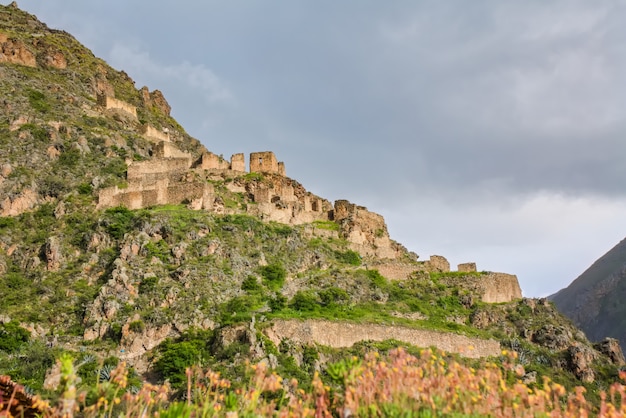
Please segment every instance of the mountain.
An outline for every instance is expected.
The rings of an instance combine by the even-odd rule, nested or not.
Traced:
[[[286,377],[295,377],[305,386],[316,370],[327,376],[329,364],[374,350],[384,352],[399,345],[417,353],[419,347],[438,347],[476,367],[503,362],[502,349],[515,351],[525,383],[541,386],[545,375],[569,388],[581,383],[597,398],[599,390],[617,379],[618,369],[624,362],[620,347],[609,340],[595,346],[546,300],[524,299],[515,275],[478,270],[473,262],[460,264],[454,272],[444,256],[434,255],[423,261],[390,237],[383,217],[345,199],[331,202],[307,190],[301,183],[288,177],[289,164],[278,161],[274,152],[254,150],[225,158],[206,149],[170,116],[170,107],[161,91],[135,87],[132,78],[96,57],[68,33],[50,28],[13,4],[0,7],[0,245],[0,373],[37,391],[56,388],[60,378],[57,357],[71,355],[85,387],[110,376],[112,368],[123,360],[133,367],[132,385],[167,379],[175,388],[185,384],[185,367],[198,362],[238,382],[248,361],[264,361]]]
[[[558,308],[562,312],[584,331],[592,341],[598,341],[607,337],[615,338],[621,341],[626,341],[626,306],[623,301],[626,297],[626,239],[619,243],[596,261],[567,287],[549,297]]]

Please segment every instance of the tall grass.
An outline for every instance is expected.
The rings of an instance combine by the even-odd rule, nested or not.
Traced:
[[[186,369],[187,386],[182,400],[170,401],[170,387],[145,384],[139,391],[128,391],[127,370],[122,362],[110,375],[110,379],[82,393],[76,390],[76,378],[69,358],[60,359],[63,373],[58,401],[54,404],[35,398],[43,417],[148,417],[314,417],[545,417],[622,417],[626,415],[626,387],[617,381],[603,394],[599,405],[593,405],[585,398],[585,388],[579,387],[568,393],[564,387],[545,378],[542,384],[532,387],[522,383],[523,367],[516,362],[515,353],[503,352],[504,366],[488,363],[479,370],[458,363],[441,352],[425,349],[416,357],[399,348],[384,357],[373,351],[360,359],[356,357],[329,366],[323,374],[316,373],[310,390],[299,389],[297,380],[285,381],[263,362],[248,366],[242,385],[236,385],[212,371],[193,367]],[[9,416],[7,404],[0,401],[0,416]],[[622,372],[620,379],[626,379],[626,373]]]

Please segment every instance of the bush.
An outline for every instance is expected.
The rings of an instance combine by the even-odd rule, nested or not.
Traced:
[[[343,263],[355,266],[361,265],[361,258],[360,254],[352,250],[348,250],[344,252],[336,251],[335,254],[335,258],[339,261]]]
[[[334,287],[330,287],[332,288],[325,289],[319,292],[319,294],[321,301],[324,306],[328,306],[336,304],[339,302],[344,302],[349,300],[349,294],[344,290],[340,288]]]
[[[262,289],[261,288],[261,287],[257,280],[257,278],[253,276],[249,276],[242,282],[241,289],[246,291],[249,292],[256,292]]]
[[[377,288],[384,289],[388,286],[388,282],[386,278],[380,274],[378,270],[367,270],[366,274],[370,280],[372,285]]]
[[[274,263],[260,268],[260,273],[266,286],[272,290],[277,291],[281,289],[284,283],[286,276],[286,271],[281,264]]]
[[[93,188],[91,184],[87,183],[81,183],[77,188],[79,194],[84,195],[91,195],[93,191]]]
[[[287,298],[283,295],[279,293],[275,296],[275,297],[269,300],[268,304],[272,312],[277,312],[283,310],[287,305]]]
[[[35,90],[29,89],[27,93],[28,99],[31,106],[36,110],[42,113],[45,113],[49,111],[51,107],[50,103],[47,102],[45,94],[39,91]]]
[[[148,293],[154,290],[159,280],[156,276],[152,276],[154,277],[146,277],[140,282],[139,287],[139,293],[142,294]]]
[[[53,176],[55,177],[45,177],[41,179],[37,182],[39,189],[39,194],[45,197],[50,197],[57,198],[64,194],[67,190],[67,186],[66,181],[59,177]]]
[[[27,330],[19,326],[18,322],[14,321],[7,322],[9,323],[0,324],[0,350],[11,353],[16,351],[25,343],[30,339],[30,334]]]
[[[197,345],[190,341],[174,342],[165,341],[160,347],[161,354],[155,365],[156,370],[161,374],[164,379],[169,379],[170,383],[175,387],[179,386],[186,381],[185,369],[201,361],[201,351]]]
[[[298,291],[294,296],[290,304],[290,307],[295,310],[303,312],[309,312],[316,311],[319,306],[319,302],[314,292],[308,291]]]
[[[192,329],[185,333],[176,341],[169,339],[166,340],[158,346],[159,356],[155,364],[155,369],[165,379],[169,379],[171,384],[175,387],[181,386],[186,380],[185,369],[190,366],[203,363],[209,358],[210,354],[209,348],[213,337],[212,331],[196,330]]]
[[[134,217],[133,212],[122,206],[106,209],[103,223],[108,234],[117,240],[122,239],[125,233],[132,228]]]
[[[132,321],[129,325],[130,332],[131,331],[137,333],[142,333],[145,329],[145,325],[143,321],[142,320],[138,320],[136,321]]]
[[[169,263],[170,250],[165,240],[162,239],[155,243],[150,240],[144,247],[147,252],[147,256],[150,260],[152,257],[156,257],[164,263]]]
[[[29,131],[33,138],[40,142],[48,142],[49,138],[48,132],[45,128],[31,123],[27,123],[20,127],[20,131]]]
[[[63,167],[69,168],[73,168],[77,165],[80,160],[81,156],[80,152],[76,148],[72,148],[61,153],[58,159],[58,164]]]
[[[250,320],[252,315],[252,312],[260,306],[260,301],[258,297],[248,295],[244,296],[238,296],[233,298],[222,306],[221,311],[221,321],[222,325],[230,324]]]

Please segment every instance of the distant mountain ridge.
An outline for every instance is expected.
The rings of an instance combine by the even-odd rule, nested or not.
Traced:
[[[622,342],[626,342],[626,239],[624,239],[596,261],[567,287],[549,297],[555,304],[559,310],[567,316],[586,333],[590,340],[597,341],[607,337],[615,338]]]

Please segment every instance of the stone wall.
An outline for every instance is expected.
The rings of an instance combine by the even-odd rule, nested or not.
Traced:
[[[127,172],[127,180],[130,182],[142,182],[145,184],[150,184],[159,179],[167,178],[172,175],[176,175],[184,173],[189,169],[189,160],[184,158],[180,159],[174,158],[169,159],[156,159],[144,161],[134,162],[128,165]]]
[[[358,324],[343,322],[334,322],[319,320],[275,320],[273,326],[265,331],[270,340],[278,346],[284,338],[304,345],[318,344],[335,348],[341,348],[350,347],[359,341],[382,341],[390,339],[395,339],[419,347],[435,347],[448,353],[458,353],[466,357],[473,358],[501,355],[501,348],[498,341],[467,337],[463,335],[395,326],[387,326],[371,324]]]
[[[328,220],[333,206],[326,200],[318,197],[308,192],[300,185],[292,180],[277,174],[271,176],[267,175],[263,181],[242,183],[246,194],[253,197],[254,205],[248,205],[248,214],[258,216],[267,221],[274,221],[289,224],[300,224],[309,223],[319,220]]]
[[[269,151],[264,152],[254,152],[250,154],[250,172],[265,173],[275,173],[284,176],[285,174],[285,168],[284,163],[278,162],[273,152]]]
[[[414,272],[419,271],[425,271],[425,267],[423,263],[418,264],[392,261],[384,263],[375,264],[370,267],[379,271],[379,273],[388,279],[393,280],[403,280],[409,278]]]
[[[207,208],[211,206],[214,198],[214,191],[212,185],[199,182],[176,182],[170,183],[169,179],[161,179],[151,184],[139,183],[132,183],[126,188],[121,189],[116,186],[103,189],[99,192],[98,204],[97,208],[103,208],[119,206],[124,206],[130,209],[134,210],[156,205],[175,204],[179,204],[185,202],[193,202],[196,209]]]
[[[482,301],[489,303],[497,303],[508,302],[513,300],[522,298],[522,292],[517,277],[514,275],[503,273],[495,273],[491,272],[486,275],[476,276],[479,285],[483,290],[483,296]]]
[[[245,158],[243,153],[233,154],[229,162],[222,157],[208,151],[202,154],[200,161],[196,168],[203,170],[216,171],[232,171],[238,173],[245,173]]]
[[[211,152],[204,152],[201,157],[201,161],[199,167],[204,170],[226,170],[230,169],[230,163],[223,158]]]
[[[471,290],[480,295],[483,302],[490,303],[499,303],[508,302],[522,298],[522,294],[517,277],[514,275],[503,273],[488,272],[479,274],[470,274],[459,277],[441,277],[442,283],[451,286],[457,286]]]
[[[144,138],[152,142],[162,142],[160,141],[170,142],[170,136],[168,131],[159,130],[150,125],[142,125],[142,134]]]
[[[430,272],[450,272],[450,265],[448,261],[445,257],[437,255],[431,255],[429,261],[425,261],[426,270]]]
[[[477,271],[476,264],[473,262],[468,262],[470,263],[466,263],[458,264],[457,269],[457,271],[462,272],[475,272]]]
[[[184,159],[188,160],[187,164],[187,168],[190,168],[192,163],[192,156],[188,153],[180,150],[173,144],[169,142],[162,141],[155,146],[153,150],[153,157],[160,158],[175,158]]]
[[[246,171],[245,164],[245,158],[243,153],[238,153],[231,156],[231,165],[230,169],[233,171],[244,172]]]
[[[102,106],[107,110],[119,110],[125,112],[137,120],[137,114],[136,107],[130,104],[125,102],[106,95],[101,94],[97,96],[97,101],[98,105]]]

